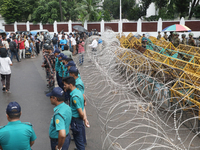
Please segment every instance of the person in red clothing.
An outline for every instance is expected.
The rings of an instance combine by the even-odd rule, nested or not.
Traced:
[[[84,48],[84,44],[85,44],[83,40],[81,38],[78,45],[79,61],[79,65],[82,65],[84,61],[84,52],[85,52]]]
[[[25,60],[25,41],[24,38],[23,40],[21,36],[19,42],[18,40],[19,46],[19,57],[21,61],[21,57],[23,51],[23,57]]]

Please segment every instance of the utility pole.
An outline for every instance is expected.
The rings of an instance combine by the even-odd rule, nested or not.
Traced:
[[[121,34],[122,26],[121,27],[122,21],[121,23],[122,19],[122,15],[121,17],[122,11],[121,4],[121,0],[120,1],[120,36],[121,38]]]
[[[60,12],[61,17],[61,21],[63,21],[63,16],[62,9],[61,0],[59,0]]]

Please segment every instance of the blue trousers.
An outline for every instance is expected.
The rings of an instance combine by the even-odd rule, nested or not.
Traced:
[[[85,145],[84,141],[85,143],[83,136],[84,136],[83,134],[84,126],[83,121],[82,119],[78,119],[72,118],[71,123],[71,128],[75,143],[76,146],[78,150],[85,150]]]
[[[11,51],[11,58],[10,56],[11,62],[13,57],[15,55],[18,62],[19,62],[18,55],[17,51]]]
[[[69,132],[67,136],[66,135],[65,141],[62,147],[63,150],[68,150],[70,144],[71,138]],[[58,139],[52,139],[50,140],[51,144],[51,149],[54,150],[55,150],[56,145],[58,145]]]
[[[83,53],[79,53],[79,64],[82,65],[84,61],[84,54]]]
[[[58,75],[58,86],[63,89],[64,83],[63,85],[62,79],[63,78]]]

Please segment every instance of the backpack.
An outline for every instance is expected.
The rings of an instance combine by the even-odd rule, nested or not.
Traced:
[[[9,45],[11,51],[14,51],[16,47],[16,43],[13,41],[11,41]]]
[[[55,37],[54,36],[52,40],[53,44],[57,44],[57,38]]]

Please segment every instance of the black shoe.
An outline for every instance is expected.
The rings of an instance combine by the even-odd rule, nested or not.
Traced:
[[[6,88],[4,87],[3,86],[2,91],[5,92]]]

